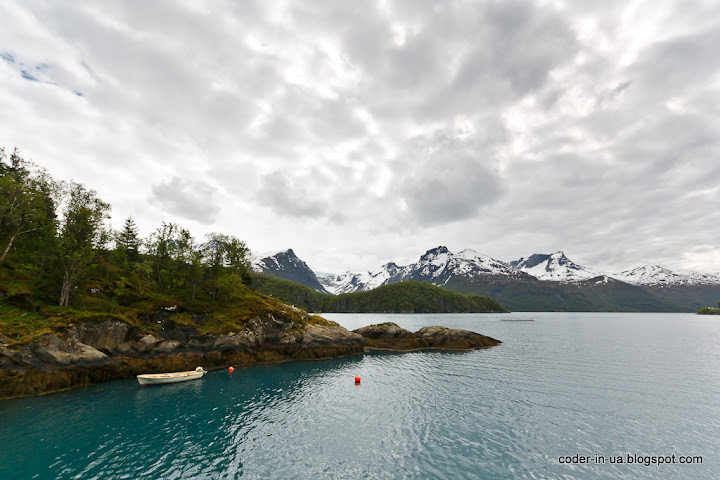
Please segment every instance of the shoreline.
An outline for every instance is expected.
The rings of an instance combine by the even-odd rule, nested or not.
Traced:
[[[351,332],[338,325],[305,324],[302,329],[269,316],[255,321],[252,328],[226,334],[200,334],[191,327],[167,323],[161,332],[153,334],[133,331],[128,324],[115,320],[96,323],[87,322],[59,334],[48,334],[28,344],[16,345],[0,344],[0,400],[47,394],[109,381],[125,379],[144,373],[159,373],[190,370],[199,365],[209,371],[225,368],[309,360],[320,360],[381,351],[400,353],[426,350],[465,351],[497,345],[503,342],[473,332],[437,327],[426,327],[414,333],[401,329],[393,323],[367,327]]]

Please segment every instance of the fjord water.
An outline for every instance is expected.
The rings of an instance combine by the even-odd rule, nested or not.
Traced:
[[[263,478],[552,478],[575,479],[612,478],[720,478],[720,318],[687,314],[518,313],[514,314],[391,315],[325,314],[349,329],[390,320],[410,330],[436,324],[482,332],[505,342],[499,347],[463,353],[424,352],[358,355],[337,359],[235,368],[235,372],[212,371],[201,381],[141,388],[133,378],[39,397],[0,401],[0,479],[58,478],[164,478],[168,479]],[[628,455],[701,456],[703,464],[679,465],[611,464],[609,458]],[[557,458],[577,454],[593,457],[590,464],[560,464]],[[506,322],[513,318],[535,318],[536,322]],[[596,455],[607,457],[606,464],[593,463]],[[363,377],[360,387],[353,384],[354,375]]]

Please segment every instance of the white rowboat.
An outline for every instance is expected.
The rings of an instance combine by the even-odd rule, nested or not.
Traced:
[[[195,371],[176,372],[170,373],[148,374],[143,374],[137,375],[138,382],[142,385],[147,385],[162,384],[182,382],[192,380],[200,379],[207,372],[201,367],[197,367]]]

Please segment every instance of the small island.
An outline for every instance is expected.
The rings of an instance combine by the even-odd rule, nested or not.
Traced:
[[[718,301],[718,306],[719,308],[714,308],[706,306],[701,308],[697,313],[697,314],[704,315],[720,315],[720,305],[720,301]]]

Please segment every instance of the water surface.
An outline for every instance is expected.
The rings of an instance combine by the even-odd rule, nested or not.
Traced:
[[[533,314],[383,315],[325,314],[350,329],[391,320],[413,331],[428,324],[470,329],[503,340],[500,347],[461,353],[424,352],[358,355],[338,359],[236,368],[234,374],[215,370],[199,381],[141,389],[133,378],[40,397],[0,401],[0,479],[52,478],[476,478],[665,478],[720,479],[720,319],[686,314],[613,314],[539,313]],[[590,456],[702,455],[702,465],[559,464],[558,457],[578,454]],[[537,322],[503,322],[508,318],[535,318]],[[354,386],[354,375],[362,376],[362,385]]]

